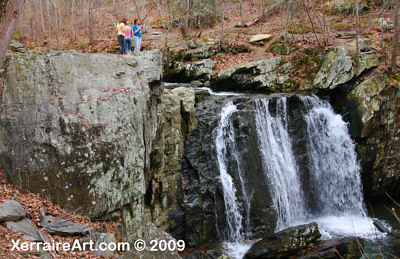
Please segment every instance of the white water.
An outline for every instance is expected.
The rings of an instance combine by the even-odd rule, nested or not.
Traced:
[[[328,103],[315,97],[303,97],[299,98],[304,105],[303,119],[305,124],[305,133],[307,143],[304,147],[307,157],[307,161],[297,161],[288,127],[290,123],[286,97],[281,97],[276,100],[275,112],[270,112],[270,102],[265,99],[255,100],[255,119],[259,148],[266,180],[269,185],[274,207],[278,215],[276,231],[292,226],[313,221],[317,222],[324,239],[330,239],[346,236],[355,235],[371,239],[385,236],[376,232],[371,219],[366,216],[363,205],[363,198],[361,181],[359,172],[360,168],[355,151],[355,145],[348,133],[347,125]],[[242,241],[245,237],[244,225],[248,224],[250,206],[249,198],[245,189],[243,176],[240,167],[240,159],[235,140],[235,135],[231,117],[237,110],[236,106],[231,101],[222,110],[219,125],[216,129],[215,141],[217,152],[218,162],[224,196],[228,237],[225,246],[227,254],[235,258],[242,258],[251,245]],[[238,175],[241,185],[243,204],[238,201],[238,193],[228,168],[230,164],[229,158],[235,160],[238,167]],[[308,181],[304,182],[300,175],[299,163],[308,163]],[[306,196],[304,191],[312,193],[311,197]]]
[[[231,176],[227,171],[228,155],[229,149],[235,144],[234,131],[232,123],[230,119],[231,115],[236,111],[236,106],[230,102],[222,109],[220,123],[216,130],[216,136],[215,140],[220,174],[223,190],[226,216],[226,220],[228,227],[228,235],[229,241],[238,241],[242,239],[242,233],[241,233],[243,226],[242,224],[243,218],[239,210],[236,195],[236,189]],[[234,146],[232,150],[235,150]]]
[[[274,117],[270,114],[269,107],[269,100],[261,99],[255,101],[256,113],[255,118],[259,143],[259,148],[261,153],[264,170],[267,179],[270,184],[270,191],[273,198],[274,206],[278,214],[278,220],[276,230],[280,230],[290,225],[292,222],[305,220],[307,214],[304,205],[304,196],[302,193],[298,170],[292,149],[291,141],[287,128],[288,124],[286,98],[284,97],[277,100],[276,109],[276,116]]]
[[[377,233],[371,218],[366,217],[363,205],[363,197],[361,181],[359,173],[360,169],[355,150],[355,145],[348,133],[347,125],[340,115],[336,114],[328,103],[315,97],[304,96],[300,97],[306,109],[302,117],[306,123],[307,149],[309,164],[309,171],[310,185],[303,186],[299,179],[299,172],[297,164],[304,161],[295,161],[292,149],[291,142],[287,127],[288,121],[286,103],[286,98],[279,98],[276,103],[276,115],[272,116],[268,108],[268,101],[263,99],[256,101],[256,122],[259,140],[259,146],[262,156],[267,179],[270,183],[271,191],[278,216],[277,231],[287,227],[309,222],[316,221],[325,239],[354,235],[372,239],[376,237],[384,237],[382,233]],[[307,200],[302,190],[312,191],[312,201]],[[314,210],[307,209],[306,202],[313,202]]]
[[[242,258],[252,244],[249,243],[243,243],[244,236],[244,220],[248,226],[249,224],[249,220],[250,202],[244,184],[243,172],[240,167],[240,159],[237,150],[234,130],[231,119],[232,114],[237,111],[237,107],[230,101],[221,111],[220,123],[216,129],[215,141],[217,154],[217,159],[219,167],[221,181],[223,189],[224,199],[226,218],[226,222],[228,227],[227,232],[227,242],[223,245],[225,246],[227,255],[236,258]],[[237,163],[237,169],[244,200],[243,199],[245,210],[245,220],[240,212],[239,203],[237,200],[237,190],[233,182],[233,178],[228,172],[228,167],[229,159],[231,159]]]
[[[311,164],[310,175],[314,184],[316,199],[320,209],[319,215],[340,215],[365,216],[363,205],[363,196],[360,175],[360,169],[355,150],[355,145],[348,133],[347,124],[343,121],[341,116],[335,113],[329,104],[315,97],[301,97],[302,101],[308,106],[309,112],[304,116],[307,124],[308,140],[308,151]]]

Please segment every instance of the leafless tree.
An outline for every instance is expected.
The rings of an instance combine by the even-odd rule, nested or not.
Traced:
[[[182,36],[185,37],[188,33],[189,19],[190,1],[191,0],[182,0],[182,15],[181,20],[180,18]]]
[[[88,13],[89,33],[89,44],[92,44],[93,42],[93,0],[89,0],[88,2],[89,6],[88,9]]]
[[[8,45],[12,38],[16,25],[17,20],[25,3],[25,0],[4,0],[0,2],[0,65],[2,66],[8,47]]]
[[[392,57],[391,64],[391,69],[393,73],[397,73],[397,63],[396,63],[398,44],[398,38],[399,30],[398,26],[399,14],[399,10],[400,0],[396,0],[394,11],[394,24],[393,43]]]
[[[359,1],[357,0],[356,1],[355,5],[356,9],[356,62],[358,62],[359,54]]]

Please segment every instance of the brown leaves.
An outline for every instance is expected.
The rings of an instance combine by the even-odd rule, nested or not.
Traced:
[[[118,239],[119,235],[119,229],[122,225],[118,222],[91,222],[89,218],[76,214],[67,212],[51,202],[42,198],[37,194],[29,193],[31,192],[22,193],[14,186],[7,183],[3,175],[4,170],[0,170],[0,203],[10,199],[16,200],[22,204],[28,211],[28,216],[33,224],[38,228],[42,236],[48,236],[50,241],[63,242],[72,242],[79,237],[70,237],[52,236],[47,233],[45,229],[40,227],[40,208],[43,206],[47,207],[47,215],[64,218],[76,223],[84,224],[93,229],[97,229],[101,231],[115,234]],[[12,239],[15,240],[23,238],[14,232],[7,229],[4,225],[0,225],[0,243],[3,244],[0,248],[0,258],[38,258],[37,256],[15,251],[11,251],[12,245]],[[51,252],[58,258],[97,258],[91,251],[77,252],[65,251],[64,250]]]

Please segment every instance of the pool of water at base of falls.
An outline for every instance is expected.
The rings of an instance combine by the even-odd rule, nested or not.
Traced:
[[[378,231],[373,224],[373,218],[362,216],[330,216],[325,216],[291,224],[293,226],[317,221],[322,240],[332,240],[349,236],[357,236],[363,238],[365,252],[364,254],[365,258],[377,258],[381,257],[386,258],[390,250],[395,239],[388,235]],[[225,242],[223,245],[225,251],[225,255],[233,259],[242,259],[244,256],[254,243],[256,240],[246,241],[239,242]],[[384,203],[378,203],[371,206],[376,218],[387,227],[391,227],[399,229],[400,225],[389,212],[384,207]]]

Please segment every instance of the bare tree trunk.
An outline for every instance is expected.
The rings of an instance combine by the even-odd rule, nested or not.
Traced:
[[[71,20],[70,22],[72,31],[71,35],[72,35],[71,41],[74,42],[76,41],[76,37],[75,20],[75,12],[74,10],[75,0],[72,0],[71,13]]]
[[[188,32],[189,20],[189,16],[190,0],[182,0],[183,12],[181,20],[181,28],[182,36],[184,37],[186,36]]]
[[[164,30],[165,36],[164,47],[164,51],[168,50],[167,49],[168,43],[168,30],[167,26],[166,26],[162,15],[162,11],[161,6],[162,8],[162,2],[157,2],[160,0],[153,0],[154,4],[157,6],[161,22],[162,22],[162,26]]]
[[[398,27],[399,13],[398,15],[399,10],[400,0],[396,0],[394,12],[394,24],[393,43],[393,47],[391,65],[391,69],[393,73],[397,73],[397,65],[396,60],[397,56],[398,40],[399,29]]]
[[[54,30],[54,22],[52,20],[50,8],[50,3],[49,5],[48,1],[44,1],[46,2],[47,19],[48,29],[47,34],[48,32],[48,38],[51,38],[53,30]]]
[[[44,19],[43,4],[43,0],[39,0],[40,15],[42,30],[42,34],[44,40],[46,37],[46,32]]]
[[[2,68],[3,63],[8,47],[8,45],[12,38],[13,33],[15,29],[17,20],[26,0],[4,0],[0,2],[0,64]]]
[[[88,4],[89,4],[88,13],[89,31],[89,44],[92,44],[93,42],[93,0],[89,0]]]
[[[358,64],[359,52],[359,2],[360,1],[356,0],[356,61]]]
[[[225,0],[222,0],[222,10],[221,25],[221,44],[224,44],[225,35],[224,34],[224,25],[225,9]]]
[[[291,9],[292,0],[289,0],[287,12],[285,27],[284,37],[284,41],[287,42],[288,42],[288,28],[290,15]]]
[[[310,15],[307,4],[306,0],[303,0],[303,4],[305,8],[306,12],[311,24],[313,33],[314,34],[319,46],[322,46],[320,41],[317,35],[315,28],[314,23]]]

